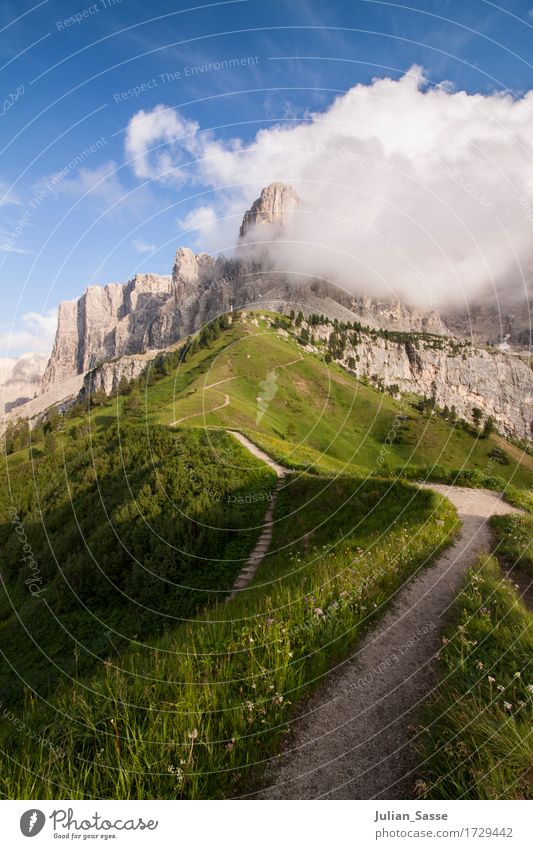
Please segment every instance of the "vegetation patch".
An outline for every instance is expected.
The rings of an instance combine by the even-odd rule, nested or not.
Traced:
[[[533,615],[522,604],[512,584],[502,577],[497,561],[492,557],[484,557],[468,572],[465,586],[454,605],[454,622],[446,632],[440,652],[440,677],[435,698],[425,707],[420,748],[424,761],[423,774],[417,785],[421,795],[431,799],[533,799],[533,750],[531,730],[533,703]]]
[[[518,567],[529,574],[533,575],[533,517],[529,515],[516,515],[495,516],[491,517],[491,525],[495,533],[497,540],[494,553],[503,558],[510,567]]]

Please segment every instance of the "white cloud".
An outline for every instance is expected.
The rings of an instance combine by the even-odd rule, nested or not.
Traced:
[[[214,189],[205,234],[204,249],[217,251],[235,242],[240,217],[266,184],[275,180],[294,184],[303,202],[288,235],[293,244],[277,245],[274,255],[281,268],[332,277],[351,290],[364,293],[396,295],[430,306],[475,296],[487,285],[519,287],[533,269],[533,90],[518,100],[505,93],[475,94],[452,90],[448,80],[436,87],[427,86],[422,69],[415,66],[399,80],[383,78],[351,88],[324,111],[313,113],[307,120],[261,129],[250,143],[237,138],[224,142],[208,134],[187,135],[195,128],[175,111],[159,106],[151,113],[141,111],[129,121],[127,154],[137,154],[136,175],[166,179],[163,173],[196,155],[196,162],[180,173],[179,180]],[[195,227],[194,214],[183,222]],[[151,145],[165,145],[150,154]],[[196,211],[201,222],[205,206]]]
[[[53,344],[57,322],[57,309],[52,309],[43,314],[32,312],[23,314],[20,328],[0,332],[0,352],[8,356],[15,356],[24,352],[49,352]]]
[[[219,237],[220,230],[223,229],[223,222],[219,222],[217,218],[217,214],[213,206],[205,205],[193,209],[189,214],[182,218],[178,219],[178,224],[183,234],[188,234],[188,240],[194,244],[203,248],[206,243],[211,242]]]
[[[131,242],[132,247],[139,253],[153,253],[156,249],[156,245],[151,243],[147,243],[144,239],[140,238],[138,239],[133,239]]]
[[[185,119],[176,111],[159,104],[151,112],[139,111],[133,116],[128,125],[125,142],[126,153],[129,163],[137,177],[144,179],[148,178],[170,183],[181,184],[187,180],[187,173],[180,168],[186,161],[185,154],[190,153],[197,147],[195,135],[199,127],[196,122]]]

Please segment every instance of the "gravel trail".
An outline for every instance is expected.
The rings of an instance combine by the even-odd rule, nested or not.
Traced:
[[[247,586],[255,575],[261,563],[267,554],[273,536],[273,516],[278,493],[288,470],[279,464],[238,431],[229,431],[252,455],[265,462],[276,474],[278,479],[272,493],[271,499],[265,515],[263,529],[254,549],[237,578],[231,592],[225,601],[229,601]]]
[[[488,521],[490,515],[521,512],[502,500],[499,494],[487,490],[431,485],[432,489],[444,494],[456,507],[463,524],[460,535],[433,565],[407,581],[381,619],[368,633],[353,656],[343,663],[305,703],[294,720],[283,752],[272,762],[262,789],[255,797],[270,799],[386,799],[413,798],[414,775],[417,765],[415,724],[419,707],[430,694],[436,682],[435,656],[449,607],[460,588],[466,568],[472,564],[479,553],[489,550],[491,537]]]

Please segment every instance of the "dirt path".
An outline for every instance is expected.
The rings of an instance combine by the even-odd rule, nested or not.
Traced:
[[[171,422],[169,426],[174,426],[179,424],[187,420],[195,417],[209,414],[225,407],[230,404],[230,400],[229,396],[225,393],[223,403],[220,404],[209,410],[204,410],[190,414],[175,421]]]
[[[253,551],[236,580],[231,593],[226,600],[227,602],[245,588],[255,575],[270,546],[273,532],[273,517],[277,496],[288,470],[276,462],[238,431],[229,431],[250,453],[270,466],[275,472],[278,478],[272,493],[272,497],[265,515],[263,530]]]
[[[417,767],[415,723],[419,706],[427,698],[436,682],[434,658],[440,643],[440,631],[449,608],[460,588],[465,570],[480,552],[490,550],[490,530],[487,520],[493,514],[520,512],[503,501],[497,493],[484,490],[432,485],[455,505],[463,522],[460,537],[441,556],[435,564],[407,582],[383,617],[368,634],[354,655],[340,666],[305,704],[293,721],[284,752],[273,761],[262,791],[254,795],[261,798],[302,799],[328,798],[342,799],[413,798],[414,773]]]

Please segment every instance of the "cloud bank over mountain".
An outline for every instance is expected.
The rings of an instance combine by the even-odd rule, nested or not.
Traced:
[[[379,78],[367,85],[357,85],[335,99],[327,110],[259,131],[250,143],[238,137],[223,139],[162,104],[152,110],[136,112],[128,125],[125,145],[127,158],[136,176],[200,194],[198,209],[179,222],[183,229],[196,228],[197,247],[214,252],[232,249],[242,214],[267,182],[280,181],[294,185],[302,202],[282,241],[272,248],[271,257],[280,269],[325,276],[358,293],[399,297],[428,308],[470,303],[489,288],[499,294],[525,295],[533,264],[533,91],[517,98],[505,93],[474,94],[453,90],[448,82],[429,86],[420,67],[414,66],[400,79]]]

